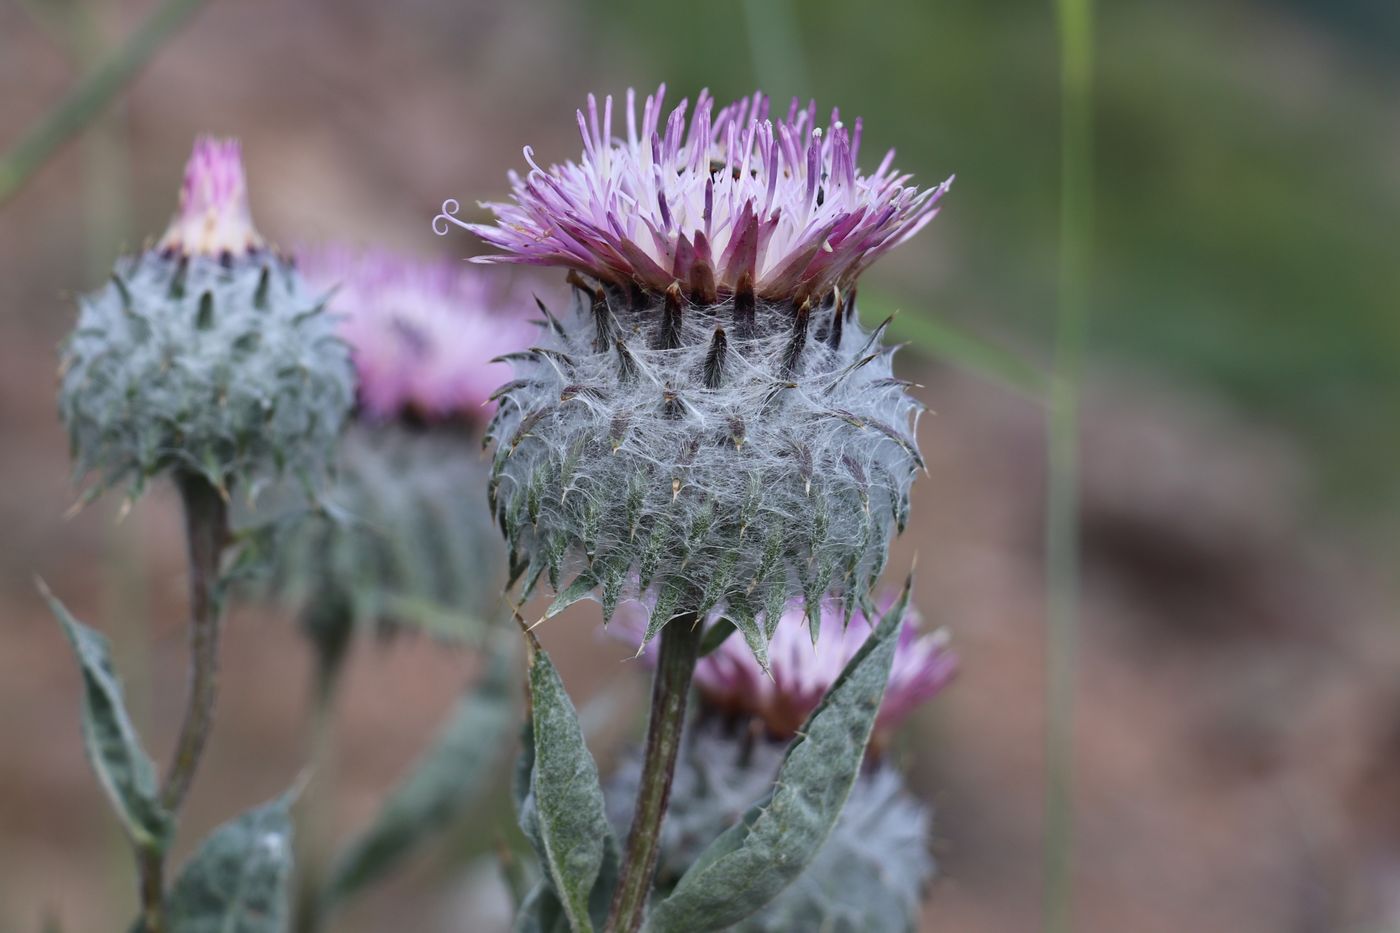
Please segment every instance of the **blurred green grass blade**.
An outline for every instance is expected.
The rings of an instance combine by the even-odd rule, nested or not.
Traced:
[[[165,0],[107,60],[82,79],[75,88],[0,158],[0,205],[5,202],[24,185],[55,151],[96,117],[139,73],[161,47],[206,0]]]
[[[1035,399],[1044,399],[1049,393],[1049,376],[1043,369],[1016,353],[930,315],[905,311],[896,315],[890,326],[890,333],[894,339],[904,341],[928,356],[943,360],[1024,396]],[[872,312],[871,319],[882,319],[899,308],[902,304],[861,292],[861,307]]]
[[[1048,933],[1070,933],[1074,928],[1073,853],[1074,727],[1078,672],[1081,558],[1079,551],[1080,518],[1079,473],[1080,416],[1079,387],[1084,353],[1090,281],[1093,170],[1092,137],[1093,0],[1056,0],[1060,61],[1061,105],[1060,257],[1053,382],[1050,387],[1047,441],[1046,568],[1046,760],[1043,929]]]

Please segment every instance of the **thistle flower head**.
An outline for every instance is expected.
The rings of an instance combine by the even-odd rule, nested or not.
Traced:
[[[383,251],[357,252],[340,246],[306,252],[299,257],[300,269],[312,285],[332,293],[328,309],[340,319],[340,333],[350,347],[358,376],[358,396],[362,413],[377,420],[409,414],[428,420],[465,419],[476,422],[490,417],[492,392],[509,377],[510,366],[494,358],[527,344],[531,331],[522,312],[534,303],[528,294],[501,288],[483,272],[459,262],[417,260]]]
[[[263,247],[263,240],[252,224],[246,181],[238,140],[203,136],[196,139],[192,153],[186,167],[177,210],[158,245],[160,250],[192,255],[218,256],[222,254],[239,255]]]
[[[818,134],[813,109],[794,109],[785,123],[770,124],[761,95],[724,109],[715,119],[704,96],[687,137],[683,107],[674,112],[662,138],[660,91],[622,142],[612,140],[610,106],[585,118],[585,159],[517,180],[515,205],[498,206],[499,225],[473,229],[509,252],[505,260],[570,266],[575,299],[570,312],[546,315],[537,344],[508,355],[517,376],[498,391],[501,404],[486,434],[496,445],[490,494],[492,507],[511,548],[512,579],[524,578],[523,599],[545,573],[558,594],[551,613],[586,595],[599,597],[607,620],[621,598],[647,597],[654,608],[645,641],[676,615],[722,610],[735,622],[761,665],[779,618],[797,596],[816,625],[824,597],[838,594],[847,620],[883,570],[891,534],[905,526],[914,471],[922,465],[913,436],[921,406],[892,373],[893,348],[881,346],[886,323],[866,332],[856,313],[853,278],[872,258],[910,235],[932,216],[939,191],[916,192],[886,166],[868,179],[854,171],[855,138],[839,127]]]
[[[819,125],[815,102],[802,108],[795,98],[785,117],[770,119],[769,100],[760,92],[717,110],[708,92],[702,91],[687,122],[687,100],[665,115],[665,85],[643,103],[639,120],[633,91],[627,93],[624,136],[614,136],[613,98],[605,98],[601,112],[593,95],[577,117],[584,148],[580,159],[542,169],[528,147],[523,151],[531,170],[523,177],[512,173],[512,202],[484,204],[497,215],[495,224],[463,225],[503,252],[484,260],[570,267],[605,282],[660,292],[675,282],[696,301],[707,302],[752,289],[759,298],[800,301],[850,283],[873,259],[912,236],[937,213],[937,202],[952,180],[923,191],[907,184],[911,177],[894,169],[892,150],[869,176],[858,169],[862,121],[847,127],[834,109],[825,128]],[[437,221],[440,233],[455,219],[456,202],[448,201]]]
[[[194,147],[181,196],[181,208],[161,244],[137,256],[119,259],[106,287],[81,298],[77,326],[62,348],[60,413],[68,429],[78,472],[99,471],[104,479],[93,492],[127,479],[138,492],[148,478],[169,470],[197,473],[222,490],[235,482],[254,491],[262,480],[284,470],[308,480],[326,466],[353,396],[353,374],[347,352],[317,294],[312,292],[289,261],[264,248],[251,224],[237,143],[200,139]]]

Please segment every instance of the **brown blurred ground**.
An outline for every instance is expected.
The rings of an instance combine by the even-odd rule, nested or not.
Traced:
[[[1307,506],[1308,453],[1202,393],[1145,381],[1127,365],[1091,380],[1085,451],[1085,614],[1076,762],[1078,929],[1092,933],[1373,931],[1400,926],[1400,641],[1392,626],[1395,602],[1365,544]],[[129,229],[156,233],[172,206],[175,179],[193,133],[209,130],[243,136],[260,226],[285,244],[334,237],[428,252],[468,248],[432,238],[427,223],[444,196],[494,195],[526,139],[547,153],[569,152],[575,88],[619,83],[571,42],[572,5],[416,4],[400,19],[371,4],[258,3],[215,3],[136,85],[107,168],[131,183]],[[30,581],[36,572],[83,618],[111,634],[147,744],[164,761],[183,700],[183,565],[173,498],[158,489],[118,524],[111,501],[64,521],[71,499],[65,441],[53,415],[53,347],[73,319],[71,294],[112,258],[86,251],[85,156],[72,146],[0,213],[0,859],[0,933],[35,930],[50,913],[69,930],[110,930],[131,911],[132,874],[117,830],[81,755],[75,665]],[[1037,928],[1040,905],[1043,412],[1032,400],[908,356],[936,413],[920,426],[930,474],[916,485],[914,520],[891,564],[901,569],[918,553],[918,600],[927,620],[951,627],[964,666],[957,682],[918,719],[906,751],[918,791],[935,804],[943,876],[930,894],[926,930],[1013,933]],[[220,820],[283,789],[304,766],[307,654],[287,620],[242,610],[229,622],[219,723],[181,829],[179,853]],[[339,768],[332,811],[342,832],[362,822],[473,669],[472,659],[411,641],[356,652],[337,738]],[[486,902],[459,862],[509,816],[490,806],[334,925],[340,931],[488,929],[467,916]],[[61,52],[38,38],[16,7],[0,6],[0,88],[0,138],[9,140],[69,84]],[[580,697],[617,682],[635,700],[641,685],[583,611],[550,622],[541,633]],[[493,93],[466,93],[472,75],[490,76]]]

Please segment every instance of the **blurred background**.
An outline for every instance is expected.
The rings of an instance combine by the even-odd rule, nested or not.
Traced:
[[[633,0],[492,3],[484,0],[207,0],[110,108],[0,207],[0,932],[110,929],[132,915],[134,883],[124,842],[82,757],[76,664],[31,582],[37,572],[82,618],[109,633],[138,724],[158,761],[168,756],[184,694],[184,567],[176,499],[158,488],[120,520],[115,498],[64,519],[76,493],[54,404],[56,345],[75,320],[74,294],[100,285],[113,259],[164,229],[193,135],[205,131],[242,137],[258,227],[286,247],[332,239],[462,257],[481,248],[464,234],[437,239],[428,224],[444,199],[500,198],[527,142],[544,163],[578,153],[573,111],[585,95],[668,84],[672,101],[709,87],[723,101],[762,87],[781,101],[796,93],[865,118],[865,169],[890,145],[921,186],[958,174],[940,218],[862,280],[865,318],[900,310],[901,367],[936,413],[920,424],[930,474],[916,483],[914,519],[890,564],[898,577],[918,553],[917,602],[927,620],[948,627],[964,663],[957,681],[919,715],[901,749],[919,794],[933,803],[941,877],[929,892],[923,929],[967,933],[1032,931],[1040,925],[1043,744],[1045,389],[1054,324],[1058,251],[1059,107],[1054,13],[1049,2],[769,0],[673,6]],[[1082,653],[1077,702],[1074,873],[1078,931],[1400,931],[1400,482],[1400,261],[1400,6],[1381,0],[1118,0],[1097,10],[1092,305],[1084,388]],[[218,724],[181,827],[177,858],[217,822],[284,789],[305,763],[309,653],[287,617],[243,608],[229,619]],[[332,823],[342,835],[363,824],[477,666],[422,639],[356,649],[338,722]],[[0,0],[0,152],[10,147],[156,6],[122,0]],[[491,868],[478,861],[511,818],[499,794],[334,923],[334,930],[492,930]],[[618,724],[593,736],[599,757],[610,761],[641,719],[646,678],[581,610],[540,629],[575,696],[606,696]]]

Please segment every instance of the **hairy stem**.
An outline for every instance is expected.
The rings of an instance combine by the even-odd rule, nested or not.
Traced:
[[[139,889],[141,908],[141,933],[164,933],[164,910],[163,852],[154,847],[140,847],[137,852]]]
[[[638,796],[607,926],[609,933],[633,933],[640,927],[660,852],[661,830],[669,799],[674,771],[683,731],[690,684],[697,661],[702,632],[700,621],[693,612],[671,619],[662,630],[660,656],[654,679],[650,715]]]
[[[222,494],[202,477],[185,474],[178,481],[185,512],[190,575],[191,651],[191,669],[189,698],[174,757],[162,788],[161,801],[170,812],[177,811],[185,799],[210,731],[217,689],[217,661],[222,605],[218,588],[221,557],[229,538],[227,506]]]
[[[173,758],[161,789],[161,804],[172,817],[178,812],[187,794],[210,732],[217,689],[217,660],[222,606],[219,588],[220,560],[230,538],[226,503],[222,493],[201,476],[185,473],[176,477],[184,508],[190,575],[190,637],[191,655],[190,686],[187,704]],[[138,854],[144,933],[163,933],[163,852],[143,849]]]

